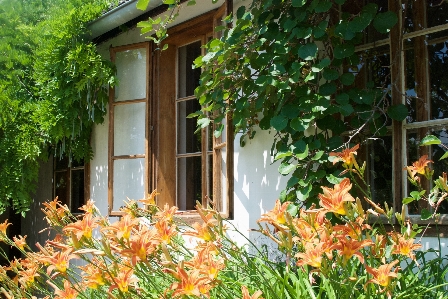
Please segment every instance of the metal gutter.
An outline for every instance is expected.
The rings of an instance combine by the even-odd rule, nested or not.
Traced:
[[[124,24],[125,24],[143,14],[150,11],[159,6],[163,4],[162,0],[151,0],[145,12],[136,8],[136,4],[138,0],[130,0],[109,11],[89,24],[88,27],[91,33],[91,39],[94,39]]]

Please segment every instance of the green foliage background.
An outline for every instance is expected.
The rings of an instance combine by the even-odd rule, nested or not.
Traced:
[[[92,155],[89,141],[92,125],[103,121],[107,99],[108,84],[114,85],[114,67],[99,56],[94,45],[89,41],[86,24],[97,17],[110,5],[110,1],[102,0],[85,1],[79,0],[0,0],[0,212],[9,206],[22,213],[26,212],[31,201],[38,174],[39,161],[48,159],[51,154],[58,156],[66,155],[73,159],[89,159]]]

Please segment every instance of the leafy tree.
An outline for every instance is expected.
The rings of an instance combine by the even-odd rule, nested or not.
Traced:
[[[93,155],[88,142],[93,122],[102,122],[105,113],[106,95],[106,86],[114,83],[114,67],[109,63],[101,59],[93,44],[89,41],[86,26],[87,22],[99,16],[109,4],[109,1],[97,0],[86,3],[80,0],[65,1],[61,0],[9,0],[0,2],[0,27],[2,28],[0,40],[0,211],[11,205],[18,213],[27,211],[38,174],[39,161],[47,159],[51,154],[68,156],[72,159],[88,159]]]

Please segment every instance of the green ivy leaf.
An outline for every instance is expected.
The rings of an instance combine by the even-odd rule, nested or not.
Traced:
[[[312,189],[310,184],[308,184],[304,187],[300,188],[296,191],[296,195],[298,200],[303,202],[304,201],[307,199],[308,199],[311,189]]]
[[[314,43],[309,43],[304,45],[299,48],[298,53],[299,57],[305,60],[312,60],[316,57],[318,50],[318,48],[316,44]]]
[[[298,178],[295,176],[291,176],[287,183],[286,189],[287,187],[287,189],[291,188],[299,182],[299,178]]]
[[[292,2],[291,3],[293,7],[301,7],[306,4],[307,0],[292,0]]]
[[[408,204],[414,201],[415,199],[411,197],[407,197],[403,199],[402,203],[404,204]]]
[[[432,217],[432,213],[427,209],[423,209],[421,212],[421,220],[427,220],[431,218]]]
[[[318,13],[322,13],[327,11],[331,8],[332,4],[330,1],[321,1],[315,8],[315,12]]]
[[[419,145],[422,146],[426,146],[436,144],[441,144],[441,140],[435,136],[433,135],[427,135],[420,141]]]
[[[330,81],[335,80],[338,78],[339,78],[339,71],[335,69],[325,68],[322,75],[323,75],[323,78]]]
[[[345,93],[340,93],[342,94],[338,94],[335,98],[337,103],[341,104],[339,105],[344,105],[349,103],[349,95]]]
[[[287,212],[293,217],[294,217],[298,214],[298,210],[299,210],[297,205],[293,204],[289,204],[287,208]]]
[[[340,79],[342,84],[348,86],[352,85],[353,84],[355,80],[355,76],[351,73],[345,73],[341,75]]]
[[[302,160],[306,158],[307,157],[308,157],[309,152],[309,148],[307,143],[305,149],[303,153],[300,153],[295,155],[298,160]]]
[[[346,43],[338,45],[337,44],[334,48],[334,52],[333,53],[335,58],[340,59],[341,59],[352,56],[353,55],[355,51],[355,47],[354,44],[350,43]]]
[[[354,111],[354,110],[353,106],[347,103],[348,104],[341,105],[339,111],[340,109],[340,112],[343,116],[347,116],[351,115]]]
[[[448,156],[448,151],[446,152],[445,152],[439,160],[439,161],[447,158]]]
[[[279,167],[278,169],[279,173],[283,175],[287,175],[296,168],[296,165],[288,163],[289,162],[282,162]]]
[[[200,118],[202,119],[198,119],[197,123],[200,128],[204,128],[208,126],[210,123],[210,119],[208,118]]]
[[[387,110],[387,113],[388,115],[391,119],[399,121],[403,121],[407,116],[408,115],[408,111],[405,105],[401,104],[397,104],[397,105],[390,106]]]
[[[292,152],[288,151],[284,152],[277,152],[275,156],[274,160],[278,160],[283,158],[288,157],[292,155]]]
[[[329,183],[335,185],[340,183],[344,178],[334,176],[333,174],[329,174],[331,175],[327,175],[326,178]]]
[[[329,82],[331,83],[326,83],[320,86],[319,93],[323,96],[328,96],[333,94],[336,92],[337,88],[336,84],[333,82]]]
[[[136,5],[137,9],[142,10],[146,10],[147,6],[148,7],[150,0],[138,0],[137,4]]]
[[[305,123],[302,119],[298,118],[296,118],[292,120],[291,119],[290,126],[294,131],[301,132],[305,131],[309,126],[309,123]]]
[[[353,31],[349,23],[345,21],[344,21],[340,23],[335,27],[335,34],[341,37],[346,40],[350,40],[354,38],[356,34]]]
[[[289,120],[285,117],[281,115],[276,115],[278,116],[274,116],[270,121],[271,126],[276,130],[279,131],[283,130],[287,125],[288,121]]]
[[[377,14],[373,21],[373,25],[378,32],[383,33],[388,33],[392,27],[396,24],[398,20],[397,16],[394,12],[390,11],[385,12]]]

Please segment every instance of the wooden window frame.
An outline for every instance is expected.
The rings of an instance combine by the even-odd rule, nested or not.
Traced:
[[[113,88],[110,89],[109,98],[109,128],[108,191],[109,215],[114,216],[123,215],[113,205],[113,161],[119,159],[145,158],[145,195],[156,188],[159,194],[156,198],[156,204],[162,207],[166,204],[176,206],[176,153],[175,149],[176,139],[176,125],[172,122],[176,117],[175,111],[177,88],[177,59],[171,59],[177,55],[177,48],[196,40],[200,40],[204,45],[207,37],[214,36],[213,29],[218,23],[226,14],[226,9],[224,5],[220,9],[209,12],[169,29],[167,39],[158,47],[148,42],[111,48],[111,61],[115,62],[115,56],[117,52],[144,46],[148,48],[147,62],[147,98],[139,100],[146,103],[145,146],[145,155],[114,156],[114,106],[127,103],[114,102],[115,92]],[[208,175],[207,161],[209,161],[208,156],[212,156],[213,164],[212,203],[207,195],[207,184],[202,184],[202,205],[211,205],[220,211],[223,217],[229,218],[233,217],[233,141],[234,132],[230,115],[226,119],[225,134],[227,140],[213,137],[212,151],[207,150],[207,142],[202,142],[202,180],[206,179]],[[187,223],[201,220],[199,216],[195,211],[178,211],[177,216]],[[225,176],[225,182],[221,181],[223,171],[221,163],[224,148],[226,150],[225,159],[226,163]],[[203,129],[201,133],[203,140],[207,140],[207,130]],[[159,51],[166,43],[169,47],[165,50]],[[225,193],[221,197],[224,185]]]
[[[160,158],[165,154],[160,151],[169,147],[168,136],[172,136],[176,130],[176,126],[170,131],[167,125],[161,123],[167,121],[166,117],[160,115],[161,111],[173,109],[171,114],[176,118],[175,109],[166,107],[166,103],[176,102],[177,96],[177,72],[171,71],[177,68],[177,59],[170,59],[170,57],[176,57],[178,48],[189,43],[200,40],[205,44],[207,37],[214,36],[213,29],[226,14],[226,8],[224,4],[220,9],[212,11],[174,27],[168,31],[168,37],[161,46],[168,45],[168,50],[155,52],[157,62],[154,63],[154,105],[153,112],[157,115],[153,115],[154,136],[154,143],[158,145],[154,157],[154,180],[153,184],[160,194],[157,199],[157,204],[161,206],[167,204],[171,206],[176,205],[177,191],[169,188],[169,184],[177,186],[176,181],[177,177],[176,172],[166,172],[161,165],[161,161],[165,162],[169,159]],[[226,218],[233,218],[233,127],[231,123],[231,116],[226,116],[225,136],[230,137],[226,141],[213,137],[212,153],[213,167],[213,192],[212,201],[206,196],[206,179],[208,175],[207,166],[208,156],[211,152],[206,149],[207,142],[202,142],[202,150],[201,154],[202,164],[202,205],[213,205]],[[188,224],[200,220],[199,215],[194,211],[179,211],[176,215]],[[220,181],[222,169],[221,160],[224,148],[226,149],[225,158],[226,162],[225,175],[225,182]],[[207,140],[207,130],[202,129],[202,140]],[[176,154],[174,149],[171,154],[174,158]],[[225,187],[225,194],[221,196],[224,185]],[[176,165],[171,165],[171,169],[175,169]],[[177,99],[180,101],[185,99]]]
[[[391,105],[402,104],[406,105],[406,84],[405,41],[416,38],[423,37],[428,34],[445,31],[448,37],[448,24],[440,25],[428,28],[423,24],[424,29],[420,29],[410,32],[405,32],[404,28],[405,24],[405,18],[402,4],[406,1],[398,0],[388,0],[388,9],[396,13],[398,17],[398,24],[391,29],[388,38],[375,41],[376,42],[366,43],[356,47],[356,52],[360,52],[382,46],[389,45],[390,53],[390,63],[392,88],[390,90],[392,101]],[[401,211],[402,207],[402,199],[409,193],[408,189],[407,172],[403,169],[413,161],[409,161],[407,147],[407,131],[414,129],[428,129],[443,126],[448,126],[448,118],[440,119],[416,121],[409,123],[405,120],[401,122],[392,119],[392,124],[388,129],[392,134],[393,158],[392,189],[393,207],[394,211]],[[424,224],[430,223],[430,221],[421,221],[420,215],[412,214],[406,209],[407,216],[413,223]],[[423,56],[420,60],[426,66],[416,66],[426,79],[429,77],[427,71],[429,67]],[[419,16],[426,14],[425,1],[414,1],[414,5],[421,5],[417,8]],[[442,214],[438,220],[439,224],[448,224],[448,214]],[[429,93],[429,86],[424,86],[426,90],[425,94]],[[426,97],[426,105],[430,104],[430,98]]]
[[[151,113],[149,101],[151,76],[151,62],[150,55],[152,48],[150,42],[143,42],[134,44],[115,47],[110,48],[110,58],[113,63],[115,63],[117,53],[119,52],[138,49],[146,49],[146,87],[145,98],[120,101],[115,102],[115,88],[110,88],[109,93],[109,123],[108,146],[108,214],[111,216],[121,216],[123,213],[116,207],[114,207],[114,197],[113,193],[114,183],[114,162],[118,160],[131,159],[144,159],[144,194],[142,197],[146,196],[150,187],[148,183],[149,179],[150,160],[148,158],[150,155],[149,133],[148,122],[148,118]],[[114,133],[115,120],[114,115],[114,108],[121,105],[128,105],[137,104],[140,103],[145,103],[145,129],[144,154],[124,155],[114,155],[114,148],[115,146]],[[138,200],[143,198],[138,198]]]
[[[85,163],[81,166],[71,167],[73,166],[69,165],[65,168],[57,169],[56,164],[57,166],[57,161],[58,157],[53,157],[53,169],[52,190],[53,198],[57,197],[56,188],[56,173],[62,173],[67,172],[68,187],[66,193],[67,202],[62,202],[62,204],[66,204],[70,211],[74,214],[80,213],[82,212],[75,209],[80,207],[74,207],[72,203],[72,172],[78,170],[83,170],[83,179],[84,183],[83,198],[82,204],[85,204],[90,197],[90,163]]]

